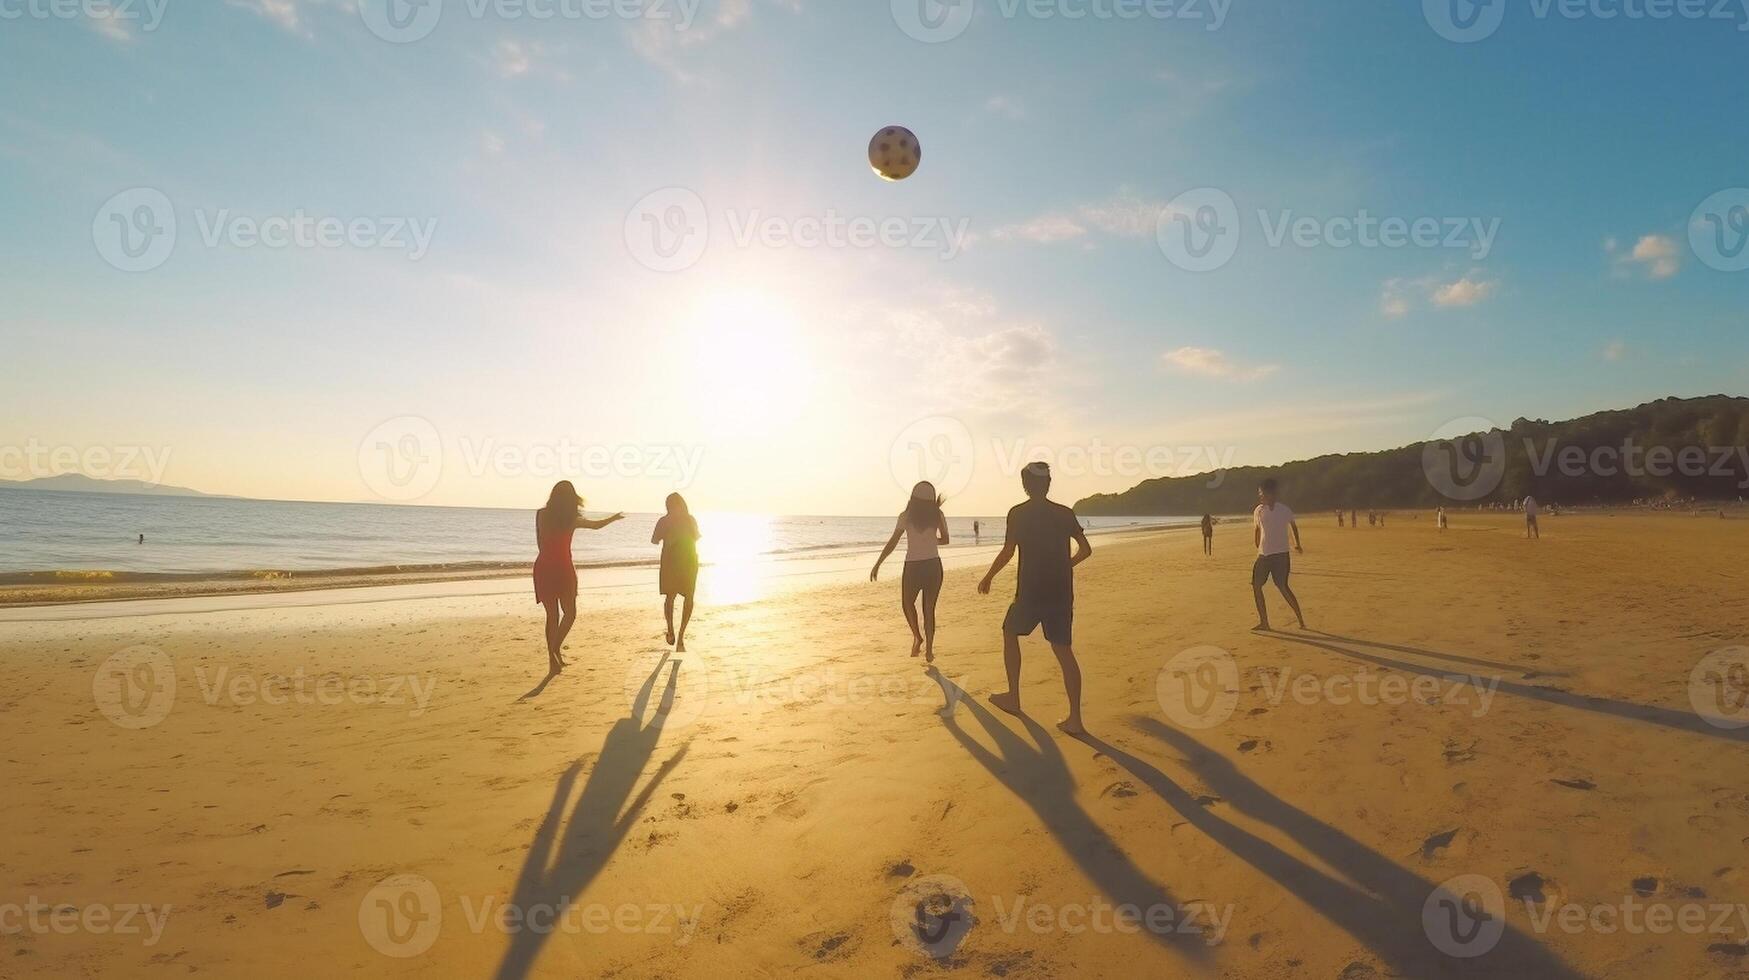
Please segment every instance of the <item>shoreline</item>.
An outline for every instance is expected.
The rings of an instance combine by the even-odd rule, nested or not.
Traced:
[[[190,599],[258,599],[314,593],[396,588],[416,597],[449,597],[467,595],[516,595],[528,591],[521,583],[532,575],[532,563],[481,562],[464,566],[389,566],[309,572],[127,573],[96,580],[67,581],[54,572],[0,574],[0,621],[31,621],[8,613],[64,607]],[[746,561],[712,561],[700,566],[705,577],[727,572],[745,578],[754,578],[768,586],[781,579],[828,575],[835,578],[852,571],[866,571],[866,562],[880,550],[876,547],[855,546],[826,553],[792,552],[761,555]],[[577,563],[578,574],[585,577],[584,591],[611,591],[655,583],[657,560]],[[1194,526],[1162,524],[1089,530],[1089,538],[1111,540],[1197,530]],[[988,558],[1000,548],[1000,541],[950,546],[941,554],[947,567],[960,567],[974,557]],[[507,583],[501,588],[466,588],[484,583]],[[259,607],[272,602],[251,602],[230,608]],[[895,571],[897,557],[888,559],[888,571]]]

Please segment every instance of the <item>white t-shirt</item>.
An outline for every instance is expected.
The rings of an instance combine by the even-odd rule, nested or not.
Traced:
[[[1534,518],[1538,516],[1539,512],[1539,506],[1534,497],[1528,496],[1523,500],[1523,507],[1525,515],[1530,518]]]
[[[938,528],[933,524],[925,528],[919,528],[910,524],[905,515],[901,514],[896,525],[896,530],[904,531],[906,546],[905,561],[909,562],[933,560],[939,557]]]
[[[1290,526],[1294,520],[1293,512],[1284,504],[1277,502],[1272,509],[1261,504],[1254,510],[1254,525],[1262,530],[1259,542],[1259,554],[1265,556],[1287,553],[1290,549]]]

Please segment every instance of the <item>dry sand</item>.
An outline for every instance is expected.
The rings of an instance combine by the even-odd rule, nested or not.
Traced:
[[[6,796],[0,804],[0,975],[764,976],[1533,976],[1748,976],[1749,730],[1703,721],[1691,701],[1690,674],[1708,653],[1747,642],[1742,569],[1749,522],[1642,517],[1545,517],[1543,541],[1525,542],[1512,519],[1456,514],[1449,533],[1399,514],[1386,529],[1336,529],[1333,518],[1308,517],[1294,581],[1317,633],[1251,634],[1249,530],[1223,526],[1209,560],[1192,532],[1105,543],[1079,572],[1077,630],[1092,738],[1079,742],[1048,730],[1064,705],[1056,663],[1040,639],[1025,641],[1028,723],[986,707],[1002,676],[998,628],[1013,570],[983,599],[972,567],[951,568],[941,606],[940,683],[909,658],[893,566],[879,585],[839,578],[700,613],[685,657],[664,662],[658,606],[645,591],[589,593],[569,647],[576,666],[544,686],[539,611],[523,597],[429,598],[64,621],[2,622]],[[1463,875],[1503,933],[1434,889]],[[1696,690],[1725,693],[1724,723],[1741,702],[1726,656]],[[1113,927],[1111,905],[1152,908],[1155,930]],[[1472,960],[1449,957],[1428,938],[1440,932],[1490,948]],[[920,897],[928,914],[952,905],[959,920],[923,919],[933,951],[911,931]]]

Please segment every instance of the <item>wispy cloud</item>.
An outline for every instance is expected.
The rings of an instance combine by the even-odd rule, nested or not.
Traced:
[[[998,226],[984,236],[993,241],[1047,245],[1083,238],[1094,232],[1121,238],[1145,238],[1155,234],[1160,216],[1166,209],[1165,202],[1121,191],[1109,199],[1080,205],[1070,209],[1050,212],[1019,222]]]
[[[1620,340],[1613,340],[1606,344],[1600,354],[1605,361],[1618,362],[1622,360],[1626,353],[1626,344]]]
[[[312,5],[322,5],[324,0],[225,0],[228,5],[253,12],[281,29],[298,36],[307,38],[312,36],[303,18],[303,9]],[[351,7],[350,2],[337,5]]]
[[[1616,239],[1610,238],[1604,243],[1605,253],[1611,257],[1614,270],[1618,276],[1629,276],[1637,272],[1649,279],[1662,280],[1674,277],[1680,270],[1680,250],[1672,237],[1661,234],[1649,234],[1639,238],[1631,250],[1623,250]]]
[[[1016,121],[1023,119],[1027,115],[1024,106],[1016,99],[1009,96],[997,94],[985,102],[985,109],[994,114]]]
[[[1500,280],[1487,278],[1481,271],[1473,270],[1457,279],[1448,281],[1444,277],[1432,276],[1388,279],[1382,287],[1379,305],[1381,314],[1387,318],[1396,319],[1407,315],[1423,304],[1442,309],[1473,307],[1493,297],[1498,290]]]
[[[1186,346],[1162,354],[1163,362],[1169,367],[1182,373],[1214,378],[1228,379],[1238,381],[1253,381],[1268,377],[1279,371],[1279,365],[1271,364],[1248,365],[1237,363],[1224,352],[1216,349]]]

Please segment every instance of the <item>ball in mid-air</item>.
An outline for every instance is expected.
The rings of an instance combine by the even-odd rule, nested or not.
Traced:
[[[898,126],[889,126],[878,131],[870,141],[868,153],[870,165],[878,176],[887,181],[903,180],[916,172],[921,160],[921,148],[916,136],[909,129]]]

